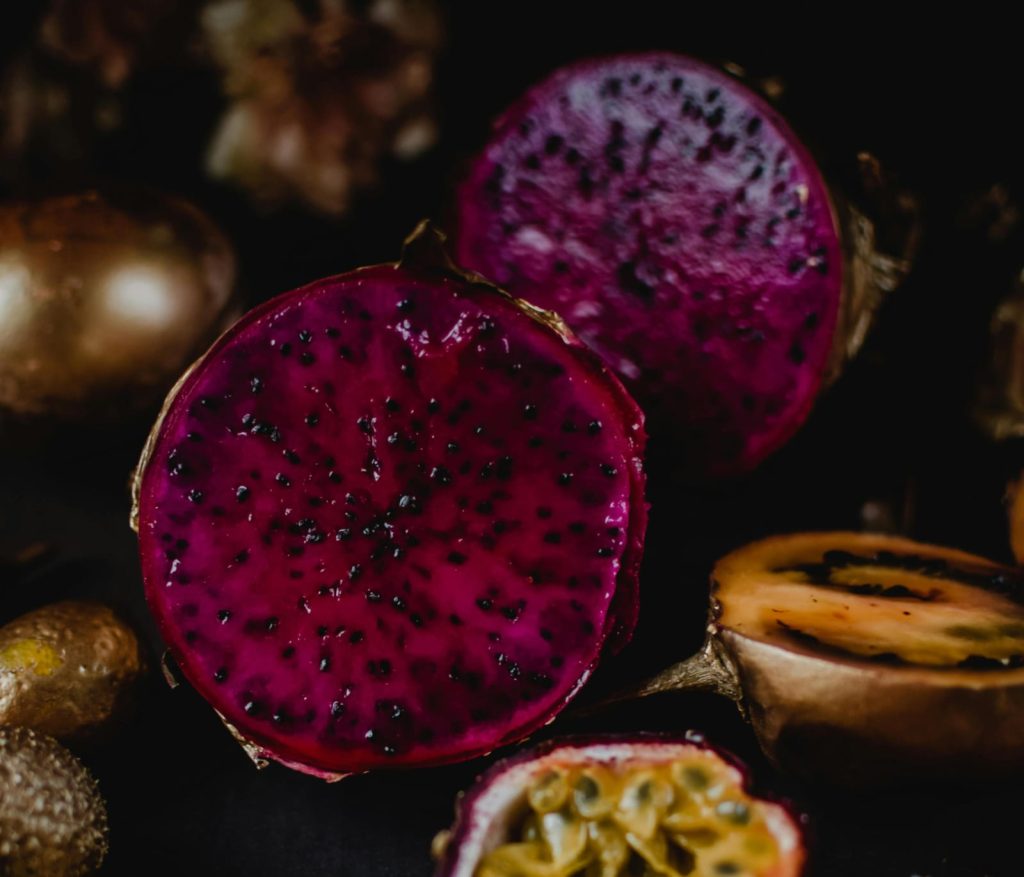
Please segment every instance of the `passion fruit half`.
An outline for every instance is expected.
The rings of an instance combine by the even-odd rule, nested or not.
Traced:
[[[913,779],[984,781],[1024,772],[1024,573],[960,551],[888,536],[847,532],[825,532],[774,537],[743,547],[718,561],[712,575],[712,603],[705,647],[699,654],[664,671],[632,694],[646,695],[673,690],[714,690],[735,700],[750,721],[766,754],[781,768],[809,779],[862,788]]]
[[[747,788],[745,771],[730,758],[710,749],[698,735],[677,739],[646,737],[555,741],[494,765],[459,801],[455,826],[437,837],[434,850],[440,861],[437,877],[619,877],[625,875],[787,877],[801,873],[805,857],[800,821],[780,804],[753,796]]]

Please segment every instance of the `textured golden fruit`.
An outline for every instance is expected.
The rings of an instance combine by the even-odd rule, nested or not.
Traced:
[[[152,193],[87,194],[0,205],[0,407],[19,413],[81,419],[120,417],[153,403],[223,327],[235,281],[235,259],[224,236],[207,217],[186,202]]]
[[[107,850],[107,819],[105,806],[92,776],[70,753],[51,738],[23,728],[0,727],[0,876],[9,877],[76,877],[93,873],[101,865]]]
[[[702,653],[663,672],[639,691],[640,695],[672,690],[713,690],[735,699],[750,721],[766,754],[781,767],[809,778],[862,787],[918,778],[991,780],[1024,773],[1024,573],[963,552],[882,535],[839,532],[774,537],[743,547],[720,560],[713,571],[713,603],[707,643]]]
[[[107,607],[94,603],[65,601],[30,612],[0,628],[0,724],[25,726],[68,741],[91,736],[110,725],[125,708],[143,669],[140,647],[134,632]]]

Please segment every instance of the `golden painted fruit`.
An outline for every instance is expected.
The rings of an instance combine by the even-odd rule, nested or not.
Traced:
[[[184,201],[152,193],[85,194],[0,205],[0,407],[21,415],[46,415],[62,419],[119,418],[155,403],[180,373],[223,328],[235,283],[235,262],[231,248],[221,232],[202,212]]]
[[[28,613],[0,628],[0,724],[24,726],[66,740],[76,741],[92,737],[115,722],[129,704],[133,690],[144,669],[139,643],[133,631],[105,605],[67,600]]]
[[[1024,573],[964,552],[881,535],[831,531],[775,537],[740,548],[718,562],[712,574],[712,609],[706,645],[702,653],[663,672],[640,690],[643,695],[669,690],[710,689],[734,698],[749,719],[766,754],[782,768],[811,779],[856,786],[872,786],[910,779],[990,780],[1024,772]]]
[[[747,875],[751,877],[788,877],[801,873],[805,855],[800,823],[784,806],[753,796],[747,789],[743,769],[706,746],[699,737],[672,739],[641,737],[557,741],[495,765],[459,801],[456,825],[435,840],[439,877],[614,877],[621,875]]]
[[[99,868],[107,852],[107,818],[105,806],[92,776],[70,753],[51,738],[23,728],[0,726],[0,874],[4,877],[74,877],[91,874]]]

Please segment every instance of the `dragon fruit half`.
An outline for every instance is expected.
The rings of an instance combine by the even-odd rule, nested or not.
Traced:
[[[635,625],[637,568],[646,521],[641,460],[645,440],[641,413],[613,376],[557,319],[451,267],[433,230],[420,228],[399,264],[376,266],[317,282],[274,299],[246,315],[178,382],[148,443],[136,479],[136,518],[147,599],[180,670],[253,753],[323,776],[466,759],[525,736],[551,719],[583,685],[605,644],[622,644]]]
[[[727,475],[749,470],[789,438],[806,417],[828,368],[844,286],[840,231],[829,193],[814,160],[781,117],[763,100],[729,75],[688,58],[664,52],[594,60],[561,69],[526,94],[499,119],[491,140],[470,170],[458,194],[458,259],[519,295],[561,313],[581,338],[605,357],[643,404],[656,440],[671,440],[672,452],[692,474]]]

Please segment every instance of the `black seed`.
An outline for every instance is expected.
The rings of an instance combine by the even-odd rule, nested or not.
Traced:
[[[552,530],[544,534],[543,541],[549,544],[560,544],[562,537],[559,531]]]
[[[549,642],[553,640],[554,636],[550,630],[545,628],[541,628],[539,632],[542,639]]]
[[[330,706],[330,714],[333,718],[337,718],[344,714],[346,709],[345,704],[338,701],[333,701]]]
[[[330,660],[329,656],[324,655],[321,659],[319,663],[319,671],[324,672],[328,671],[330,667]]]
[[[537,517],[541,519],[551,519],[553,512],[551,508],[546,506],[539,506],[536,511]]]
[[[414,302],[409,299],[403,299],[398,302],[396,306],[399,311],[404,312],[408,312],[414,309]]]
[[[223,682],[227,679],[228,675],[228,671],[226,667],[219,667],[215,672],[213,677],[215,681],[219,683]]]
[[[362,572],[362,567],[358,564],[354,564],[350,567],[349,574],[349,580],[354,581],[358,579]]]
[[[564,139],[560,136],[556,134],[550,134],[545,141],[544,149],[545,153],[550,156],[558,152],[564,143]]]
[[[296,650],[294,646],[288,646],[282,650],[281,654],[283,658],[288,659],[294,656]]]
[[[355,631],[350,635],[349,639],[352,644],[358,644],[365,639],[365,634],[361,631]]]
[[[187,497],[189,501],[195,504],[200,504],[203,500],[204,496],[203,492],[197,489],[191,489],[188,493]]]
[[[600,433],[603,427],[601,421],[597,420],[592,420],[588,425],[587,429],[589,434],[594,435]]]
[[[296,465],[300,464],[301,461],[299,456],[294,450],[286,449],[282,453],[285,458],[290,462]]]
[[[336,541],[344,541],[350,538],[351,534],[351,530],[348,528],[343,528],[336,531],[335,536]]]
[[[299,331],[298,335],[299,341],[305,344],[309,344],[312,340],[313,336],[309,330],[304,329]]]
[[[803,348],[797,343],[795,341],[788,351],[788,359],[796,365],[802,364],[806,358],[806,354]]]
[[[614,549],[607,547],[602,547],[596,550],[597,556],[604,558],[605,557],[611,557],[614,553]]]
[[[217,617],[222,624],[227,622],[231,618],[231,614],[230,610],[224,609],[218,610]]]
[[[280,707],[273,713],[272,718],[275,723],[282,724],[286,723],[290,721],[290,716],[284,707]]]
[[[249,715],[255,715],[259,713],[261,709],[260,703],[252,699],[247,699],[243,706],[243,710]]]
[[[449,621],[452,625],[457,626],[461,625],[463,623],[461,618],[457,614],[453,613],[449,615]]]
[[[371,675],[384,677],[390,675],[391,671],[391,662],[387,659],[381,659],[378,661],[371,660],[367,664],[368,671]]]
[[[315,427],[319,422],[319,415],[315,412],[307,415],[305,419],[306,424],[311,427]]]
[[[242,550],[235,555],[233,559],[235,563],[239,564],[243,563],[248,559],[249,555],[248,550]]]
[[[436,482],[443,485],[450,484],[453,479],[452,474],[444,466],[438,466],[431,469],[430,477]]]
[[[385,408],[390,412],[398,412],[401,407],[399,402],[391,397],[386,397],[384,404]]]
[[[468,559],[466,555],[457,551],[453,551],[449,553],[447,558],[448,562],[457,565],[461,565]]]
[[[523,411],[523,419],[532,420],[536,419],[538,411],[536,404],[529,403],[524,406]]]
[[[617,471],[616,467],[606,463],[600,465],[601,471],[608,477],[614,477],[617,475]]]
[[[287,487],[291,485],[290,479],[283,473],[278,473],[275,477],[276,481],[283,486]]]
[[[564,486],[568,486],[572,481],[575,474],[566,472],[559,475],[557,481],[559,485]]]
[[[370,419],[365,416],[361,416],[356,422],[357,427],[365,434],[370,434],[372,431],[372,427]]]
[[[277,627],[279,622],[278,618],[274,617],[268,617],[265,622],[265,627],[268,632],[274,631]]]
[[[485,611],[489,611],[493,605],[493,601],[488,598],[480,598],[475,601],[479,608]]]
[[[280,349],[281,355],[285,356],[289,355],[291,351],[291,344],[288,342],[286,342],[281,345]]]
[[[263,384],[262,379],[254,375],[250,380],[250,389],[253,394],[257,394],[261,392],[263,388]]]

